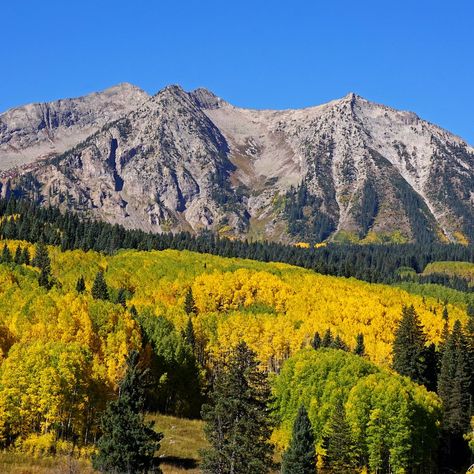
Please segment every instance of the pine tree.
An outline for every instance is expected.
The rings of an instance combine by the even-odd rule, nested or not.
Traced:
[[[96,275],[92,288],[92,292],[91,293],[93,298],[96,299],[109,300],[109,295],[108,288],[102,271],[99,271]]]
[[[189,287],[186,292],[184,305],[184,309],[187,315],[189,315],[192,313],[196,313],[197,311],[196,310],[195,303],[191,287]]]
[[[330,329],[327,329],[327,330],[324,335],[322,341],[321,346],[327,348],[332,346],[333,342],[333,337]]]
[[[311,423],[309,419],[308,414],[303,404],[299,410],[293,426],[292,437],[288,448],[283,457],[282,468],[281,470],[282,474],[316,474],[315,440]]]
[[[30,265],[31,260],[30,253],[27,247],[26,246],[23,250],[22,260],[25,265]]]
[[[348,348],[344,341],[341,339],[339,335],[337,335],[333,341],[330,347],[341,350],[348,351]]]
[[[4,263],[11,263],[12,261],[12,256],[7,244],[4,244],[1,256],[1,262]]]
[[[48,250],[46,246],[43,241],[39,241],[36,245],[35,250],[35,255],[32,261],[32,265],[40,269],[44,269],[48,274],[50,271],[50,266],[51,264],[49,255]]]
[[[441,362],[441,368],[438,380],[438,393],[443,403],[444,410],[442,424],[442,433],[444,460],[444,464],[458,466],[456,463],[467,457],[467,445],[463,441],[463,436],[469,429],[471,413],[471,397],[470,393],[472,373],[469,368],[469,360],[467,349],[467,342],[462,330],[461,323],[457,320],[454,325],[453,329],[446,342]]]
[[[319,332],[316,332],[311,342],[311,346],[316,350],[320,348],[322,345],[322,341]]]
[[[425,376],[427,370],[425,358],[425,348],[426,338],[418,316],[413,306],[408,307],[404,306],[402,312],[402,316],[395,334],[395,338],[393,344],[393,369],[402,375],[410,377],[414,381],[421,384],[426,383]]]
[[[116,303],[122,305],[125,309],[126,305],[126,291],[124,288],[120,288],[117,294],[117,298]]]
[[[193,352],[195,351],[196,346],[196,342],[194,328],[191,317],[189,317],[188,320],[184,333],[184,339],[188,345],[192,348]]]
[[[14,263],[19,265],[23,263],[23,253],[20,245],[19,244],[16,248],[14,258]]]
[[[97,444],[98,452],[93,457],[93,467],[101,472],[114,473],[144,473],[149,472],[150,468],[154,468],[154,472],[161,472],[157,466],[156,452],[159,448],[163,435],[153,430],[153,423],[145,422],[143,411],[144,403],[144,380],[147,373],[138,368],[138,353],[134,350],[127,359],[127,371],[124,378],[120,384],[118,399],[109,403],[101,418],[102,435]]]
[[[205,432],[210,445],[203,453],[202,472],[210,474],[228,473],[241,474],[256,474],[267,473],[272,465],[272,447],[268,441],[271,434],[271,429],[268,406],[270,394],[270,390],[266,374],[259,370],[257,361],[254,354],[245,343],[240,342],[231,354],[227,363],[217,371],[216,377],[211,395],[212,404],[203,406],[202,415],[206,423]]]
[[[76,285],[76,291],[79,293],[83,293],[86,289],[84,276],[81,275],[78,279]]]
[[[43,287],[49,289],[51,285],[50,279],[51,273],[51,263],[47,247],[42,240],[36,246],[35,252],[35,256],[32,262],[32,264],[40,269],[40,274],[38,278],[38,284]]]
[[[364,337],[362,333],[359,333],[356,338],[356,345],[353,353],[359,356],[364,356],[365,354],[365,348]]]
[[[334,408],[334,410],[329,422],[328,433],[324,436],[323,444],[326,449],[325,464],[332,472],[340,474],[352,474],[357,471],[357,461],[356,444],[353,437],[350,425],[348,424],[345,413],[345,409],[341,398],[339,398]]]

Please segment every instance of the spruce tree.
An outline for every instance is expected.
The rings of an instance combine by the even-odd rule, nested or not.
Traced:
[[[332,348],[341,350],[348,351],[348,348],[344,341],[341,339],[339,335],[337,335],[333,341],[330,346]]]
[[[463,436],[469,429],[471,413],[471,380],[472,374],[469,367],[469,357],[467,349],[467,342],[462,330],[461,323],[457,320],[454,325],[453,329],[446,342],[441,362],[441,368],[438,380],[438,393],[443,403],[442,437],[443,443],[444,464],[452,465],[461,460],[467,456],[467,447],[463,440]]]
[[[267,473],[273,464],[272,459],[273,450],[268,440],[271,434],[271,426],[268,407],[270,394],[270,390],[266,374],[260,370],[254,352],[250,350],[246,344],[241,341],[231,353],[228,361],[217,372],[210,399],[212,404],[203,405],[202,416],[206,423],[205,432],[210,445],[209,449],[203,451],[202,472],[210,474],[222,473],[245,474],[258,474]]]
[[[332,346],[333,342],[333,337],[330,329],[327,329],[327,330],[324,335],[322,341],[321,346],[327,348]]]
[[[316,350],[320,348],[322,345],[322,340],[320,336],[319,332],[316,332],[311,342],[311,346]]]
[[[346,418],[344,405],[340,397],[336,403],[335,407],[329,422],[328,432],[324,437],[323,444],[326,449],[325,462],[325,466],[329,468],[331,472],[342,474],[352,474],[357,471],[358,462],[357,458],[356,447],[351,428]]]
[[[14,263],[19,265],[23,263],[23,253],[20,245],[19,244],[16,248],[15,252],[14,259],[13,258]]]
[[[4,263],[11,263],[12,261],[12,256],[7,244],[4,244],[1,256],[1,262]]]
[[[49,289],[51,285],[50,279],[51,273],[51,264],[49,255],[48,250],[46,246],[43,241],[37,243],[35,250],[35,256],[32,262],[32,264],[40,269],[40,274],[38,278],[38,284],[43,287]]]
[[[93,298],[96,299],[109,300],[109,295],[108,288],[102,271],[99,271],[96,275],[95,280],[94,280],[91,293]]]
[[[189,287],[186,292],[184,305],[184,309],[187,315],[189,315],[192,313],[196,313],[197,311],[196,310],[195,303],[191,287]]]
[[[76,291],[79,293],[83,293],[86,289],[84,276],[81,275],[78,279],[76,285]]]
[[[126,291],[124,288],[120,288],[117,294],[117,298],[116,303],[119,304],[125,308],[126,306]]]
[[[192,348],[193,352],[195,351],[196,346],[196,342],[194,328],[191,317],[189,317],[188,320],[186,327],[184,331],[184,339],[188,345]]]
[[[288,448],[283,456],[282,466],[281,470],[282,474],[316,474],[315,440],[312,426],[305,407],[301,404],[293,426],[292,437]]]
[[[23,250],[22,260],[24,265],[30,265],[31,260],[30,253],[27,247],[26,246]]]
[[[93,457],[93,467],[101,472],[121,474],[147,473],[153,467],[153,472],[162,472],[157,466],[155,454],[158,449],[163,435],[153,430],[153,423],[145,421],[143,412],[144,404],[144,381],[147,373],[139,369],[138,362],[138,353],[134,350],[127,359],[127,369],[124,379],[120,382],[118,399],[109,402],[101,418],[102,435],[97,444],[98,452]]]
[[[365,348],[364,337],[362,333],[359,333],[356,338],[356,345],[353,353],[359,356],[364,356],[365,354]]]
[[[415,382],[422,384],[426,383],[425,376],[427,370],[425,358],[425,349],[426,337],[416,312],[412,304],[410,307],[404,306],[402,310],[402,317],[395,332],[395,338],[393,344],[393,369],[402,375],[410,377]]]

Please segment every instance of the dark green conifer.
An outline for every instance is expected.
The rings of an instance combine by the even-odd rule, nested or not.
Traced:
[[[316,474],[315,439],[311,423],[309,419],[308,414],[303,404],[299,410],[293,426],[292,437],[288,448],[283,456],[282,466],[281,470],[282,474]]]
[[[322,340],[320,336],[319,332],[316,332],[311,342],[311,346],[316,350],[320,348],[322,345]]]
[[[93,298],[96,299],[109,300],[109,295],[108,288],[102,271],[99,271],[96,275],[92,288],[92,292],[91,293]]]
[[[325,465],[332,472],[339,474],[352,474],[357,471],[358,463],[356,451],[356,444],[354,440],[351,428],[346,418],[344,405],[342,399],[338,398],[333,413],[330,419],[328,431],[324,438],[323,443],[326,449],[325,461]]]
[[[4,263],[11,263],[12,261],[12,256],[7,244],[4,244],[1,256],[1,262]]]
[[[196,342],[194,328],[191,317],[189,317],[188,320],[184,333],[184,339],[188,345],[192,348],[193,352],[195,351],[196,346]]]
[[[334,339],[330,347],[341,350],[348,351],[348,348],[344,341],[341,339],[339,335],[337,335]]]
[[[365,348],[364,337],[362,333],[359,333],[356,338],[356,345],[354,350],[354,354],[361,356],[364,356],[365,354]]]
[[[16,248],[14,258],[14,260],[13,260],[15,264],[20,265],[23,263],[23,253],[20,245],[19,244]]]
[[[22,261],[23,261],[22,263],[26,265],[30,265],[31,261],[30,253],[27,247],[26,246],[23,250]]]
[[[81,275],[78,279],[76,285],[76,290],[78,293],[82,293],[86,290],[85,281],[84,277]]]
[[[322,341],[321,346],[327,348],[332,346],[333,342],[333,337],[330,329],[327,329],[327,330],[324,335]]]
[[[393,369],[402,375],[410,377],[414,381],[421,384],[426,383],[425,376],[426,371],[425,350],[426,337],[417,314],[412,304],[410,307],[404,306],[402,312],[402,317],[396,330],[393,345]]]
[[[438,380],[438,393],[443,403],[442,436],[442,461],[443,467],[450,466],[458,470],[467,460],[468,456],[467,444],[462,437],[468,432],[471,415],[471,393],[472,374],[469,365],[469,355],[467,349],[467,342],[462,330],[461,323],[457,320],[454,325],[453,329],[446,342],[441,362],[441,368]]]
[[[153,472],[160,472],[155,455],[159,448],[163,435],[153,430],[153,423],[146,422],[144,416],[144,380],[147,373],[139,369],[138,362],[138,353],[134,350],[127,359],[127,372],[119,387],[119,399],[109,402],[101,418],[102,435],[97,444],[98,451],[93,457],[93,467],[101,472],[108,473],[147,473],[153,468]]]
[[[273,464],[272,459],[273,449],[269,442],[271,431],[268,406],[270,394],[270,390],[266,374],[260,370],[255,355],[244,342],[240,342],[232,352],[227,363],[217,371],[212,393],[210,398],[212,403],[203,406],[202,415],[206,423],[205,431],[210,447],[203,452],[203,460],[201,466],[202,472],[209,474],[222,473],[247,474],[260,474],[267,473]]]
[[[124,307],[126,307],[126,291],[124,288],[120,288],[117,294],[117,299],[116,303],[121,305]]]
[[[191,287],[189,287],[186,292],[184,305],[184,309],[186,313],[186,314],[190,315],[192,313],[196,313],[197,311],[196,310],[195,303]]]

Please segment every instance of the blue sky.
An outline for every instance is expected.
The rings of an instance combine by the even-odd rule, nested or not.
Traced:
[[[415,111],[422,117],[455,132],[474,145],[474,1],[381,0],[233,1],[88,0],[76,1],[2,1],[1,10],[0,110],[25,103],[80,95],[126,81],[133,83],[152,93],[171,83],[179,83],[186,89],[205,86],[235,105],[257,108],[293,108],[319,104],[353,91],[369,99],[398,108]]]

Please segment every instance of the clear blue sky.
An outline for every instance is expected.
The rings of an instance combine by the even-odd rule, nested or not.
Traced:
[[[133,83],[152,93],[171,83],[179,83],[186,89],[205,86],[235,105],[257,108],[292,108],[319,104],[353,91],[369,99],[398,108],[412,110],[424,118],[455,132],[474,145],[474,3],[470,0],[389,0],[296,0],[278,1],[248,0],[193,1],[127,0],[14,1],[4,0],[1,7],[0,111],[24,103],[80,95],[126,81]]]

